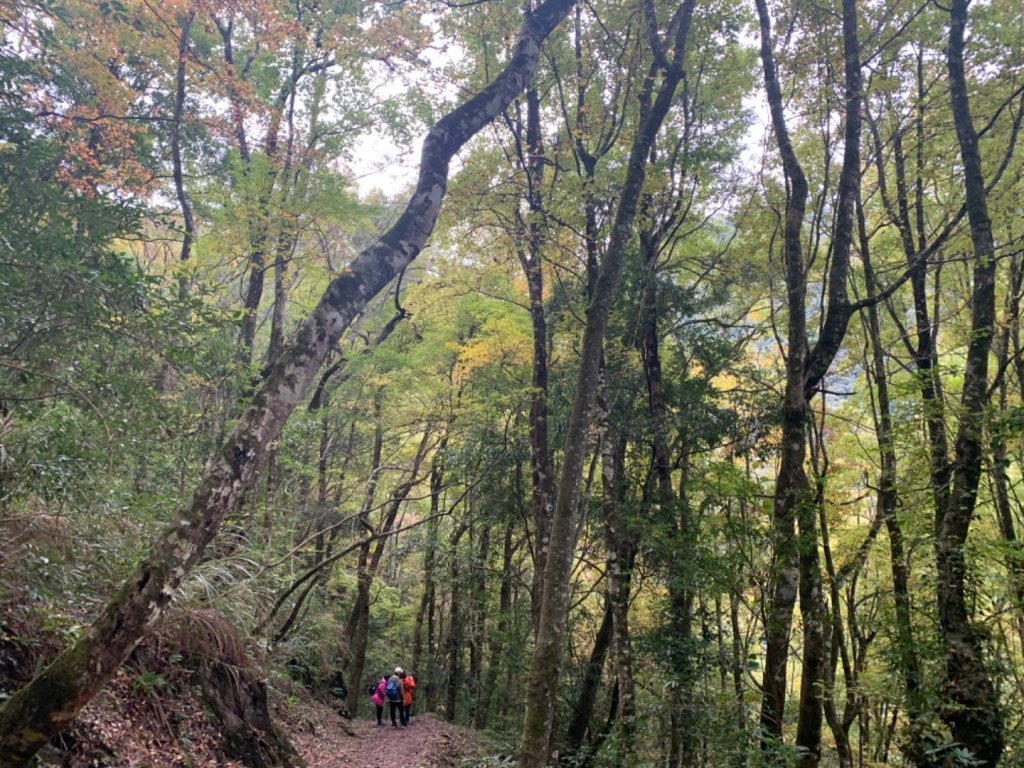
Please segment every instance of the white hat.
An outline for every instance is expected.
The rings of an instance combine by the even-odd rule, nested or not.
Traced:
[[[396,667],[394,671],[394,674],[398,675],[402,674],[403,670],[401,667]]]

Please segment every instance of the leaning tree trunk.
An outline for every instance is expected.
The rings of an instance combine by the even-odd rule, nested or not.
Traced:
[[[970,620],[966,596],[966,566],[964,548],[974,512],[982,467],[985,412],[988,405],[988,359],[994,334],[996,296],[995,289],[995,250],[977,135],[970,112],[963,53],[968,0],[953,0],[950,6],[950,36],[947,53],[952,109],[964,171],[965,194],[974,256],[971,307],[972,316],[961,403],[962,412],[954,450],[953,484],[947,507],[938,510],[935,542],[938,576],[936,583],[941,634],[946,657],[946,692],[953,704],[941,713],[955,740],[966,746],[983,766],[996,766],[1003,751],[1003,725],[998,696],[983,662],[981,645]]]
[[[442,118],[425,137],[417,185],[402,215],[392,228],[356,258],[328,287],[315,309],[301,324],[293,341],[267,370],[266,377],[218,455],[213,459],[188,504],[175,517],[174,521],[157,539],[146,556],[82,637],[0,707],[0,767],[22,766],[59,731],[67,727],[86,703],[106,684],[149,627],[158,621],[178,588],[218,530],[291,413],[308,390],[325,357],[367,302],[417,256],[433,231],[445,192],[450,160],[467,141],[496,116],[522,91],[536,68],[542,42],[571,9],[573,0],[548,0],[526,16],[511,59],[499,75],[478,94]]]

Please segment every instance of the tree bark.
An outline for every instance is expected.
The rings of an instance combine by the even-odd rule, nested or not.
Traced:
[[[675,493],[672,483],[673,460],[669,444],[668,414],[659,349],[657,265],[662,243],[653,222],[639,236],[644,263],[644,281],[641,300],[641,329],[639,343],[647,388],[652,437],[652,466],[657,492],[655,503],[671,526],[671,555],[667,565],[667,576],[673,644],[670,668],[678,687],[676,695],[670,698],[676,710],[672,720],[674,750],[672,764],[696,759],[693,697],[695,684],[692,628],[694,593],[690,576],[697,535],[686,492],[689,458],[686,453],[685,434],[679,495]],[[611,528],[606,515],[606,527]],[[630,710],[636,709],[630,700]]]
[[[738,738],[744,739],[748,731],[748,722],[744,700],[744,689],[743,672],[746,665],[743,638],[739,614],[740,596],[739,589],[732,587],[729,592],[729,603],[731,638],[731,665],[735,724],[734,732]],[[747,761],[746,751],[742,748],[734,749],[732,764],[734,768],[745,768]]]
[[[412,671],[421,680],[422,696],[428,710],[433,709],[436,688],[434,681],[437,676],[434,662],[436,657],[435,638],[436,582],[435,574],[439,536],[439,514],[445,468],[442,459],[448,438],[446,433],[432,459],[429,484],[430,490],[430,521],[427,527],[426,551],[424,557],[424,588],[416,618],[412,654]],[[427,667],[424,675],[423,654],[423,628],[426,622],[426,649]]]
[[[936,527],[937,589],[940,628],[946,657],[945,690],[953,705],[943,710],[943,717],[955,740],[965,745],[984,766],[996,766],[1004,748],[1003,726],[998,697],[983,661],[981,646],[970,620],[965,591],[966,571],[964,548],[974,512],[982,465],[985,412],[988,405],[988,359],[994,334],[995,314],[995,250],[978,141],[970,111],[967,82],[963,56],[968,0],[952,0],[950,7],[950,33],[947,55],[952,110],[964,172],[965,193],[973,250],[971,310],[971,330],[965,365],[960,421],[954,451],[953,484],[947,507],[940,509]]]
[[[479,684],[484,678],[483,673],[487,596],[487,563],[490,546],[490,525],[485,522],[479,536],[471,580],[472,596],[472,617],[469,644],[470,656],[469,660],[468,679],[477,683],[470,703],[472,710],[470,720],[476,722],[477,712],[484,703],[483,686]]]
[[[548,436],[548,390],[547,327],[544,300],[544,280],[542,255],[543,233],[542,218],[544,213],[542,189],[545,159],[540,117],[540,99],[536,88],[532,86],[526,91],[527,113],[525,148],[518,135],[519,162],[525,172],[527,187],[525,196],[530,217],[525,222],[516,212],[521,233],[516,237],[521,243],[525,238],[525,247],[518,247],[519,260],[526,278],[529,299],[533,342],[531,400],[529,421],[534,519],[534,569],[532,592],[533,625],[536,630],[542,587],[542,582],[550,540],[551,519],[555,493],[555,481]]]
[[[761,714],[763,751],[772,753],[781,739],[786,695],[786,670],[793,606],[798,593],[804,628],[801,685],[796,744],[800,749],[799,768],[814,768],[820,761],[822,718],[822,684],[826,669],[828,650],[826,610],[822,590],[816,511],[804,465],[806,455],[808,403],[820,385],[842,343],[852,310],[846,291],[860,177],[861,76],[855,0],[842,0],[842,30],[844,65],[844,150],[832,242],[832,257],[828,275],[828,305],[819,337],[810,351],[805,317],[807,280],[800,234],[808,195],[807,181],[792,145],[784,113],[784,103],[772,49],[771,23],[765,0],[756,0],[761,38],[760,50],[770,114],[788,188],[783,234],[788,316],[786,375],[782,421],[782,442],[773,513],[773,533],[776,549],[772,575],[773,592],[766,623],[767,642]]]
[[[618,737],[614,741],[613,765],[623,768],[635,764],[636,714],[635,689],[633,674],[631,640],[628,620],[631,579],[636,549],[635,542],[627,533],[621,517],[621,504],[624,494],[625,459],[627,440],[612,427],[612,405],[608,400],[608,389],[603,386],[599,398],[603,401],[600,414],[600,446],[602,461],[602,504],[608,553],[607,558],[607,602],[612,620],[612,656],[618,695],[618,709],[615,725]]]
[[[1006,563],[1019,638],[1024,648],[1024,547],[1017,534],[1011,501],[1010,484],[1008,474],[1009,459],[1004,425],[999,425],[992,433],[992,465],[990,471],[994,492],[999,528],[1006,546]],[[1001,370],[1009,369],[1011,340],[1014,331],[1019,327],[1021,290],[1024,280],[1024,260],[1019,253],[1010,258],[1008,287],[1005,302],[1006,314],[998,340],[995,358]],[[999,389],[999,413],[1002,419],[1007,419],[1008,388],[1007,375],[1001,378]]]
[[[513,539],[514,520],[510,517],[505,526],[503,538],[501,578],[496,631],[492,634],[489,644],[489,660],[482,694],[474,718],[473,727],[480,731],[488,726],[491,704],[498,682],[509,641],[508,635],[510,628],[512,601],[513,557],[515,550]]]
[[[444,715],[448,722],[454,723],[456,719],[456,709],[462,671],[462,643],[463,635],[461,598],[462,592],[458,543],[468,526],[464,523],[453,530],[449,544],[451,593],[450,597],[449,626],[445,641],[444,655],[447,661],[445,706]]]
[[[175,82],[175,97],[174,110],[170,127],[171,133],[172,170],[175,190],[182,216],[183,230],[179,261],[186,262],[191,258],[191,247],[195,234],[195,227],[193,214],[184,185],[184,175],[181,148],[181,124],[183,119],[186,90],[186,65],[191,27],[195,16],[194,9],[182,21],[178,45],[178,53]],[[187,299],[188,289],[188,281],[182,274],[179,280],[179,299]]]
[[[331,282],[314,311],[302,322],[291,344],[279,355],[219,453],[214,457],[190,500],[152,546],[148,554],[86,632],[28,684],[0,706],[0,766],[23,766],[55,734],[70,724],[80,710],[112,676],[149,627],[158,621],[181,583],[219,529],[227,512],[233,507],[290,414],[308,390],[325,357],[370,297],[375,295],[421,252],[432,231],[446,190],[449,162],[459,148],[504,109],[533,76],[543,40],[571,9],[573,0],[547,0],[526,16],[509,63],[489,85],[436,123],[425,138],[417,184],[403,214],[392,228],[356,258],[343,273]]]
[[[877,512],[884,524],[888,534],[896,633],[895,642],[897,664],[905,687],[907,716],[909,721],[909,737],[905,752],[912,763],[922,767],[931,765],[934,761],[927,757],[927,749],[921,738],[926,713],[922,696],[921,673],[915,645],[912,618],[913,609],[909,585],[910,575],[902,528],[898,518],[899,502],[896,447],[893,429],[887,372],[877,306],[868,307],[865,323],[871,348],[870,375],[875,385],[875,427],[878,444],[880,467],[877,501]],[[858,209],[862,261],[864,266],[866,290],[872,295],[877,288],[862,211]]]
[[[393,488],[384,507],[379,524],[375,529],[370,527],[361,515],[361,521],[368,532],[377,536],[368,559],[365,551],[369,546],[360,550],[360,567],[358,573],[358,593],[348,626],[352,632],[348,652],[350,689],[347,704],[350,714],[355,715],[360,701],[365,699],[362,693],[366,651],[368,646],[370,591],[381,564],[382,558],[401,507],[410,492],[419,482],[419,469],[427,453],[432,434],[431,429],[425,429],[412,464],[408,470],[409,476]],[[368,490],[367,504],[372,505],[372,496]],[[375,459],[379,460],[379,454],[375,454]]]
[[[786,384],[783,405],[780,463],[776,483],[773,511],[773,537],[772,593],[765,626],[766,644],[761,707],[762,749],[767,753],[774,752],[776,742],[781,741],[786,697],[787,662],[793,609],[796,600],[798,577],[798,552],[794,522],[796,506],[811,503],[805,470],[807,401],[804,392],[804,374],[806,363],[805,277],[801,233],[808,192],[807,181],[792,146],[783,110],[783,101],[772,48],[771,24],[765,0],[756,0],[760,31],[760,52],[772,122],[789,188],[784,221],[784,258],[787,295],[789,348],[786,359]]]
[[[357,591],[346,628],[345,652],[347,659],[347,676],[350,683],[346,706],[351,715],[357,714],[359,702],[362,697],[362,680],[368,632],[369,608],[369,595],[372,578],[370,574],[370,551],[371,543],[367,542],[360,547],[357,564]],[[374,399],[373,411],[374,419],[374,435],[370,470],[359,515],[360,532],[370,533],[375,530],[369,521],[369,514],[374,505],[379,477],[383,443],[383,429],[381,419],[382,398],[378,392]]]
[[[922,63],[919,54],[917,71],[918,105],[914,121],[919,145],[916,164],[914,218],[912,223],[908,181],[906,177],[906,159],[900,129],[894,132],[892,141],[896,180],[896,207],[887,202],[891,217],[899,230],[901,242],[910,273],[910,282],[914,306],[916,344],[912,351],[924,408],[929,450],[932,493],[936,509],[944,508],[948,504],[951,482],[951,466],[946,428],[943,392],[937,362],[936,340],[929,312],[926,263],[917,256],[927,246],[924,221],[923,166],[925,84]],[[887,199],[884,169],[880,143],[876,138],[876,166],[879,171],[879,184],[883,200]]]
[[[551,540],[534,651],[527,684],[526,702],[519,761],[520,768],[542,768],[547,762],[553,715],[554,695],[569,598],[568,582],[574,553],[576,522],[581,481],[587,446],[586,441],[599,370],[604,332],[627,244],[630,240],[640,192],[646,171],[646,160],[655,137],[672,103],[677,84],[682,78],[683,58],[695,0],[685,0],[674,20],[675,37],[672,61],[663,69],[663,80],[651,107],[646,109],[630,154],[626,180],[617,209],[606,255],[591,301],[587,308],[581,360],[565,443],[562,472],[553,516]],[[651,37],[656,38],[656,20],[650,18]]]
[[[603,669],[611,642],[613,617],[610,603],[606,601],[601,622],[596,633],[589,657],[578,685],[578,695],[573,705],[571,718],[566,728],[566,745],[569,752],[575,754],[580,753],[590,729]]]
[[[826,374],[845,336],[850,313],[846,287],[855,226],[855,207],[859,196],[862,83],[856,0],[842,0],[842,30],[844,65],[844,152],[838,187],[837,213],[832,238],[832,260],[828,277],[828,309],[818,339],[809,355],[803,383],[805,396],[809,402],[815,389]],[[823,716],[823,692],[830,645],[828,613],[823,594],[819,550],[818,501],[811,503],[805,498],[796,507],[799,541],[800,607],[803,624],[803,651],[800,698],[796,740],[800,755],[797,762],[798,768],[815,768],[820,763]],[[790,354],[800,340],[790,338]]]

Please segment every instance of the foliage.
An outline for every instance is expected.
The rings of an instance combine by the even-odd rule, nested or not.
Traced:
[[[504,0],[441,10],[418,4],[282,2],[0,2],[0,569],[0,692],[6,696],[87,623],[188,493],[250,397],[269,360],[345,264],[398,214],[394,200],[359,186],[372,133],[404,144],[463,90],[474,91],[505,61],[522,6]],[[536,332],[524,264],[537,255],[547,358],[546,440],[559,473],[593,279],[608,244],[652,56],[639,4],[590,2],[550,40],[531,89],[541,120],[535,146],[527,146],[527,96],[463,150],[431,249],[372,302],[331,354],[317,398],[290,420],[214,546],[197,566],[156,638],[186,646],[196,627],[220,638],[208,610],[239,632],[237,656],[320,692],[356,690],[398,664],[417,675],[417,706],[492,732],[491,765],[506,765],[522,719],[539,588],[534,464]],[[795,746],[794,692],[776,750],[757,726],[770,602],[778,570],[771,520],[781,438],[781,391],[788,345],[780,227],[788,191],[765,135],[748,7],[720,0],[698,6],[684,85],[651,153],[636,226],[604,340],[602,403],[608,420],[591,430],[581,496],[555,727],[575,714],[604,618],[614,556],[600,453],[612,436],[623,444],[615,509],[635,556],[628,569],[634,715],[624,727],[613,650],[600,657],[585,738],[555,734],[566,765],[612,765],[628,749],[637,764],[716,765],[799,764],[811,758]],[[938,595],[934,413],[946,438],[957,433],[970,329],[970,233],[960,216],[964,181],[948,105],[942,8],[859,3],[866,80],[860,225],[848,287],[854,301],[889,286],[874,332],[865,305],[810,406],[807,472],[815,488],[822,585],[832,640],[828,694],[846,735],[869,763],[976,761],[950,734]],[[993,350],[980,493],[966,546],[966,597],[1008,728],[1004,765],[1020,764],[1024,609],[1020,331],[1020,40],[1005,1],[971,8],[971,86],[997,241],[999,321]],[[804,227],[811,346],[825,315],[844,118],[840,29],[831,8],[778,2],[776,48],[796,147],[813,193]],[[137,662],[124,685],[141,698],[173,695],[179,668]],[[919,270],[935,346],[921,367],[920,298],[902,277],[914,252],[935,243]],[[895,515],[881,519],[882,451],[889,444],[895,458]],[[902,626],[892,537],[902,536],[908,575],[909,625]],[[651,353],[643,333],[653,311],[664,421],[653,406]],[[669,497],[658,484],[656,445],[663,437],[671,458]],[[791,638],[790,685],[803,649],[799,616]],[[909,632],[920,682],[913,688],[904,632]],[[884,370],[889,412],[883,417],[876,347]],[[824,750],[838,750],[843,734],[828,730]],[[925,395],[927,370],[935,371],[936,400]],[[653,10],[665,22],[676,9],[659,1]],[[184,100],[177,105],[179,44]]]

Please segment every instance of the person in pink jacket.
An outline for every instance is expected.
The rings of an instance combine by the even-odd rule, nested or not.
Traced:
[[[386,699],[385,691],[388,679],[388,675],[384,674],[374,687],[370,697],[376,708],[377,726],[384,727],[383,716],[384,706]]]

